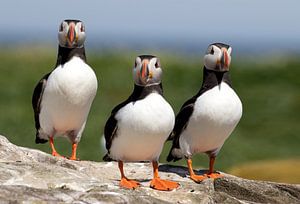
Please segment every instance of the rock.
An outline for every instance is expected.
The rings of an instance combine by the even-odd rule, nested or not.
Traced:
[[[0,201],[10,203],[10,202],[19,203],[25,202],[36,203],[147,203],[300,203],[300,185],[296,185],[284,184],[260,181],[247,180],[226,174],[224,178],[214,180],[208,179],[199,184],[194,183],[187,176],[188,172],[186,167],[175,166],[167,164],[161,164],[159,169],[162,178],[174,180],[180,183],[180,188],[170,192],[164,192],[153,190],[148,186],[152,177],[152,166],[148,163],[129,163],[125,164],[125,170],[128,177],[136,179],[141,182],[142,186],[138,189],[134,190],[128,190],[120,188],[118,184],[120,177],[116,162],[71,161],[63,158],[56,158],[46,153],[36,150],[17,146],[11,143],[4,137],[0,135]],[[198,171],[198,173],[203,173],[203,171]]]

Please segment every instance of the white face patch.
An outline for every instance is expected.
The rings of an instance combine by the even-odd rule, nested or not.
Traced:
[[[220,59],[222,54],[221,49],[214,45],[212,45],[208,47],[206,54],[204,57],[204,64],[206,68],[213,70],[215,70],[215,68],[217,65],[218,59]]]
[[[143,59],[143,62],[142,60],[140,57],[137,57],[135,61],[135,65],[133,69],[133,76],[135,83],[136,84],[142,86],[146,86],[150,85],[157,84],[161,83],[162,71],[160,63],[160,60],[156,57],[155,57],[148,59]],[[145,63],[146,60],[147,65],[146,70],[143,70],[143,63]],[[147,74],[142,74],[143,72]]]
[[[58,37],[60,46],[64,46],[63,47],[67,44],[66,37],[67,39],[67,34],[69,27],[67,23],[68,22],[63,21],[60,26],[59,28]]]
[[[230,46],[227,51],[229,56],[231,57],[232,48]]]
[[[231,53],[232,49],[230,46],[227,50],[224,46],[224,48],[221,48],[213,44],[209,46],[204,57],[204,64],[207,69],[217,71],[228,71],[231,59]]]

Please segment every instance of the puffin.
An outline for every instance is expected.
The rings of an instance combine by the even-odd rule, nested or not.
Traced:
[[[162,77],[162,68],[158,57],[151,55],[141,55],[136,58],[133,70],[134,86],[134,90],[128,99],[116,106],[111,112],[111,114],[106,123],[104,129],[104,136],[107,153],[103,158],[104,161],[117,161],[121,177],[119,185],[124,188],[131,189],[135,189],[141,185],[137,181],[129,179],[125,176],[123,166],[125,162],[152,162],[153,170],[153,179],[151,180],[150,187],[157,190],[166,191],[170,191],[177,188],[179,184],[173,181],[164,180],[160,178],[158,170],[158,160],[164,145],[174,126],[175,122],[175,115],[173,110],[169,103],[163,98]]]
[[[57,59],[55,67],[51,72],[42,77],[35,87],[32,98],[32,105],[34,114],[36,133],[35,143],[45,143],[49,140],[53,156],[62,157],[56,150],[54,144],[54,138],[57,136],[66,136],[72,144],[72,154],[69,160],[77,160],[76,153],[78,144],[80,141],[92,103],[96,94],[98,84],[96,76],[92,68],[87,63],[85,52],[84,42],[86,37],[84,24],[79,20],[71,20],[63,20],[59,27],[58,38],[59,43]]]
[[[179,160],[183,157],[187,159],[187,164],[190,178],[197,183],[202,181],[207,178],[219,178],[224,176],[218,172],[214,172],[214,165],[216,157],[226,140],[234,130],[242,116],[242,104],[240,99],[233,88],[229,73],[232,49],[229,45],[221,43],[213,43],[208,46],[204,59],[203,78],[202,85],[198,93],[184,103],[176,117],[174,128],[168,140],[173,140],[172,146],[167,157],[167,161],[175,161]],[[196,175],[192,166],[192,156],[198,153],[206,153],[209,158],[209,168],[208,173],[201,175]]]

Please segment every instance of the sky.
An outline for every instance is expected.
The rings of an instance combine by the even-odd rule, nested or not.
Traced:
[[[211,1],[189,0],[153,0],[149,1],[143,0],[102,0],[78,1],[56,0],[47,1],[35,0],[7,0],[1,2],[0,15],[0,44],[17,43],[46,43],[55,44],[57,40],[57,32],[60,22],[64,19],[80,19],[85,23],[87,35],[87,44],[101,46],[147,46],[192,47],[201,44],[207,44],[218,41],[236,45],[248,49],[261,48],[275,50],[283,49],[289,51],[300,51],[300,0],[217,0]]]

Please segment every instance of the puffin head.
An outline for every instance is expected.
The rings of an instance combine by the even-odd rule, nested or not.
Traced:
[[[133,70],[133,77],[136,85],[142,86],[146,86],[159,84],[161,83],[162,71],[159,58],[155,56],[149,55],[141,55],[136,58],[135,63]]]
[[[65,20],[60,24],[59,29],[58,35],[59,45],[62,47],[71,48],[82,47],[84,43],[86,37],[85,32],[85,27],[83,23],[79,20]]]
[[[232,48],[228,45],[221,43],[214,43],[209,45],[205,55],[204,58],[204,65],[207,69],[219,72],[224,72],[229,71],[230,61],[231,63],[231,56]]]

